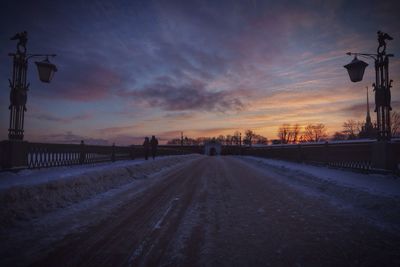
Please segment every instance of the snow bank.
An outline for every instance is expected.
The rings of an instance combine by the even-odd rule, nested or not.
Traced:
[[[18,172],[0,172],[0,190],[14,186],[21,185],[29,185],[38,184],[71,177],[75,177],[88,172],[99,171],[105,170],[105,169],[122,167],[136,165],[144,162],[144,160],[122,160],[124,161],[98,163],[94,164],[84,165],[78,165],[58,167],[37,169],[30,169],[22,170]]]
[[[277,167],[288,172],[289,173],[300,174],[311,176],[320,180],[336,184],[346,187],[350,187],[358,190],[365,191],[372,194],[377,195],[395,196],[400,197],[400,179],[394,175],[372,174],[368,174],[360,173],[348,170],[342,170],[325,167],[311,165],[280,160],[269,159],[247,156],[243,158],[251,159],[272,167]]]
[[[286,184],[306,195],[318,199],[325,200],[337,207],[349,210],[375,225],[396,232],[400,231],[400,179],[393,175],[369,174],[356,173],[348,170],[341,170],[278,160],[253,157],[241,157],[239,158],[252,165],[257,164],[258,169],[263,172],[269,177]]]
[[[171,156],[161,157],[155,160],[145,161],[126,161],[93,165],[77,166],[38,170],[27,170],[16,173],[7,172],[0,175],[0,201],[1,205],[0,214],[0,227],[7,227],[13,225],[21,220],[28,220],[57,209],[62,208],[89,198],[97,194],[105,192],[111,189],[131,182],[137,179],[143,179],[150,175],[177,164],[194,158],[197,155],[183,155],[179,156]]]

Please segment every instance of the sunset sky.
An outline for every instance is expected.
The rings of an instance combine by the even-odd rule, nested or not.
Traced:
[[[155,134],[162,141],[180,136],[181,131],[189,137],[212,136],[250,129],[271,139],[276,139],[278,126],[284,123],[305,125],[309,123],[325,123],[330,134],[340,129],[346,119],[365,120],[366,85],[370,87],[374,79],[373,61],[364,59],[369,64],[363,82],[351,83],[343,66],[353,59],[344,53],[351,52],[376,53],[378,29],[388,33],[395,39],[388,42],[387,52],[395,54],[390,63],[390,73],[393,80],[392,103],[393,109],[400,112],[400,1],[251,1],[150,1],[14,1],[0,1],[0,80],[2,87],[0,94],[0,139],[7,139],[9,117],[9,93],[8,80],[11,76],[12,60],[7,54],[16,50],[16,42],[9,40],[16,32],[28,30],[28,53],[54,53],[58,56],[51,60],[59,68],[50,84],[41,83],[38,79],[34,59],[30,61],[28,79],[30,85],[25,123],[25,140],[49,142],[77,142],[82,139],[95,143],[139,144],[144,137]],[[370,91],[372,119],[377,119],[373,109],[373,95]]]

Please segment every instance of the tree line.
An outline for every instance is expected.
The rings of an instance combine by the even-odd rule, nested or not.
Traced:
[[[376,123],[373,123],[371,129],[367,129],[367,127],[365,123],[351,119],[344,122],[342,127],[342,131],[338,131],[334,133],[332,139],[335,140],[351,140],[363,138],[377,138],[377,128]],[[395,111],[391,113],[391,136],[395,138],[400,138],[400,114]]]
[[[275,143],[288,144],[294,143],[327,141],[328,137],[327,128],[323,123],[318,123],[316,124],[309,124],[303,128],[298,124],[290,125],[292,124],[284,124],[279,127],[277,136],[279,140],[275,140]],[[347,140],[351,140],[367,138],[373,139],[377,137],[377,130],[376,123],[372,123],[370,127],[363,122],[352,119],[349,119],[342,124],[342,130],[335,132],[329,139],[334,141]],[[400,137],[400,114],[396,112],[391,112],[391,133],[392,137]]]
[[[322,123],[318,123],[314,124],[309,124],[304,127],[304,129],[298,124],[293,125],[289,124],[284,124],[278,128],[278,140],[276,140],[272,143],[288,144],[308,142],[319,142],[325,140],[328,136],[327,131],[327,127]]]
[[[282,124],[278,129],[277,135],[278,139],[271,140],[271,144],[290,144],[312,142],[318,142],[330,140],[352,140],[364,138],[376,138],[377,133],[376,128],[376,123],[373,124],[369,130],[364,122],[349,119],[342,124],[342,130],[334,132],[333,136],[328,136],[328,130],[324,123],[311,123],[303,127],[298,124]],[[249,129],[244,131],[243,136],[240,131],[236,131],[232,134],[222,135],[215,137],[204,137],[192,138],[186,137],[173,139],[167,142],[167,144],[180,145],[202,145],[207,142],[216,141],[224,145],[244,145],[251,146],[255,144],[262,145],[268,145],[268,139],[252,130]],[[392,137],[400,137],[400,114],[396,112],[391,112],[391,125]]]
[[[186,136],[182,138],[175,138],[167,142],[167,144],[178,145],[202,145],[207,142],[214,141],[218,142],[224,145],[246,145],[250,146],[254,144],[260,144],[264,145],[268,144],[268,140],[266,137],[256,133],[252,130],[249,129],[244,132],[243,136],[240,131],[236,131],[232,134],[222,135],[215,137],[206,137],[190,138]]]

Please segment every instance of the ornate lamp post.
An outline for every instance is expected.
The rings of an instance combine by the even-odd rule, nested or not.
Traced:
[[[391,140],[391,134],[390,111],[392,110],[391,105],[391,94],[390,90],[393,80],[389,80],[389,57],[393,57],[393,54],[386,54],[386,40],[394,40],[388,34],[378,31],[378,43],[377,54],[357,53],[348,52],[347,55],[354,55],[355,57],[352,62],[344,66],[348,71],[350,78],[352,82],[358,82],[362,80],[364,73],[364,71],[368,64],[358,59],[357,56],[360,56],[374,59],[375,67],[375,73],[376,79],[373,85],[375,93],[375,111],[377,115],[378,140],[387,141]]]
[[[26,110],[27,94],[29,87],[29,83],[27,84],[26,78],[27,74],[28,60],[35,57],[45,57],[46,59],[40,62],[35,62],[37,66],[40,80],[49,83],[57,69],[55,65],[49,62],[48,57],[54,57],[57,55],[51,54],[27,54],[26,44],[27,44],[27,33],[26,31],[18,33],[9,40],[18,40],[17,47],[17,51],[8,55],[13,57],[13,72],[12,79],[9,79],[10,93],[10,117],[9,132],[8,136],[9,140],[23,140],[24,134],[24,114]]]

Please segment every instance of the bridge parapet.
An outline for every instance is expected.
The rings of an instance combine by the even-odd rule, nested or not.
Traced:
[[[364,141],[325,143],[278,145],[271,145],[259,147],[254,147],[224,146],[222,152],[225,155],[244,155],[278,159],[322,165],[335,167],[356,169],[366,171],[377,171],[382,170],[386,171],[399,172],[400,166],[400,142],[396,141],[386,142],[379,142],[371,140],[372,141]]]
[[[125,146],[118,146],[86,145],[82,140],[81,144],[65,144],[43,143],[37,143],[21,141],[7,141],[0,141],[0,159],[1,169],[6,169],[43,168],[84,164],[93,164],[102,162],[124,160],[132,160],[136,158],[144,157],[144,147],[139,145]],[[157,155],[161,156],[172,155],[180,155],[194,153],[202,153],[204,149],[200,146],[181,146],[159,145]]]

